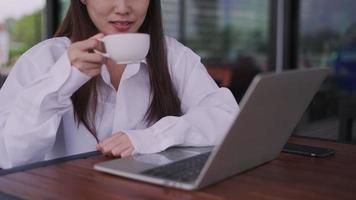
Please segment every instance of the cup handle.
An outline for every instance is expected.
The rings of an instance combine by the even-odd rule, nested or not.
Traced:
[[[110,57],[108,53],[104,53],[99,51],[95,49],[94,48],[94,53],[100,54],[101,55],[107,58],[111,58]]]
[[[95,49],[94,48],[94,52],[103,56],[107,58],[110,58],[110,55],[108,53],[104,53],[99,51]],[[104,42],[105,41],[101,38],[96,39],[100,41],[100,42]]]

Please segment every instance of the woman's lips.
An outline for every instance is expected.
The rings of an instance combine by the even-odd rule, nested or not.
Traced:
[[[125,21],[118,21],[114,22],[111,22],[111,23],[118,31],[122,31],[122,32],[126,31],[130,29],[133,22]]]

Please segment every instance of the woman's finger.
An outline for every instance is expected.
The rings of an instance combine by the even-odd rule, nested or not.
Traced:
[[[106,50],[103,42],[101,41],[100,40],[98,44],[94,49],[96,50],[103,53],[106,53]]]
[[[98,39],[105,37],[104,36],[104,34],[103,33],[99,33],[89,38]]]
[[[82,52],[78,54],[78,56],[82,62],[87,62],[91,63],[104,64],[106,59],[106,57],[102,55],[95,53]]]
[[[123,134],[119,132],[120,133],[117,133],[106,139],[99,143],[99,144],[102,148],[104,146],[113,140],[117,137],[118,137]]]
[[[122,145],[124,144],[123,141],[122,141],[119,139],[115,139],[113,140],[112,140],[104,145],[101,145],[101,147],[104,153],[106,153],[111,152],[114,147],[118,145]]]
[[[98,49],[102,48],[102,42],[95,38],[89,38],[89,39],[75,43],[76,48],[77,48],[82,51],[90,51],[94,49],[95,49],[99,48]]]
[[[98,33],[100,34],[97,34],[91,37],[91,38],[96,40],[99,41],[98,45],[95,49],[101,52],[106,52],[105,47],[102,41],[99,40],[104,37],[104,34],[102,33]]]
[[[120,155],[122,158],[126,157],[131,156],[134,150],[134,148],[132,147],[129,148],[123,151],[122,152]]]
[[[123,143],[121,144],[119,144],[114,147],[111,151],[111,152],[113,156],[118,157],[126,150],[130,148],[130,145],[126,143],[127,144]]]
[[[86,71],[85,70],[99,69],[101,68],[101,64],[86,62],[81,62],[73,65],[79,69],[80,70]]]

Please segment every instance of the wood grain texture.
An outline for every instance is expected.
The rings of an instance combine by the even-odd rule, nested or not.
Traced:
[[[288,142],[332,148],[336,150],[335,156],[323,159],[281,153],[278,159],[216,184],[198,191],[191,192],[152,185],[98,172],[92,169],[94,164],[109,159],[101,156],[97,156],[29,170],[0,177],[0,191],[26,199],[168,199],[190,200],[199,199],[266,199],[313,199],[317,200],[338,199],[355,199],[356,195],[356,146],[325,141],[297,138],[293,138]]]

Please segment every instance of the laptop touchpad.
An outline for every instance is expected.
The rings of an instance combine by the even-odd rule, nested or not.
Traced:
[[[176,148],[178,149],[169,149],[163,152],[154,154],[150,154],[138,155],[133,156],[133,160],[154,165],[163,165],[171,163],[180,160],[200,154],[199,153],[199,152],[187,150],[180,149]]]

